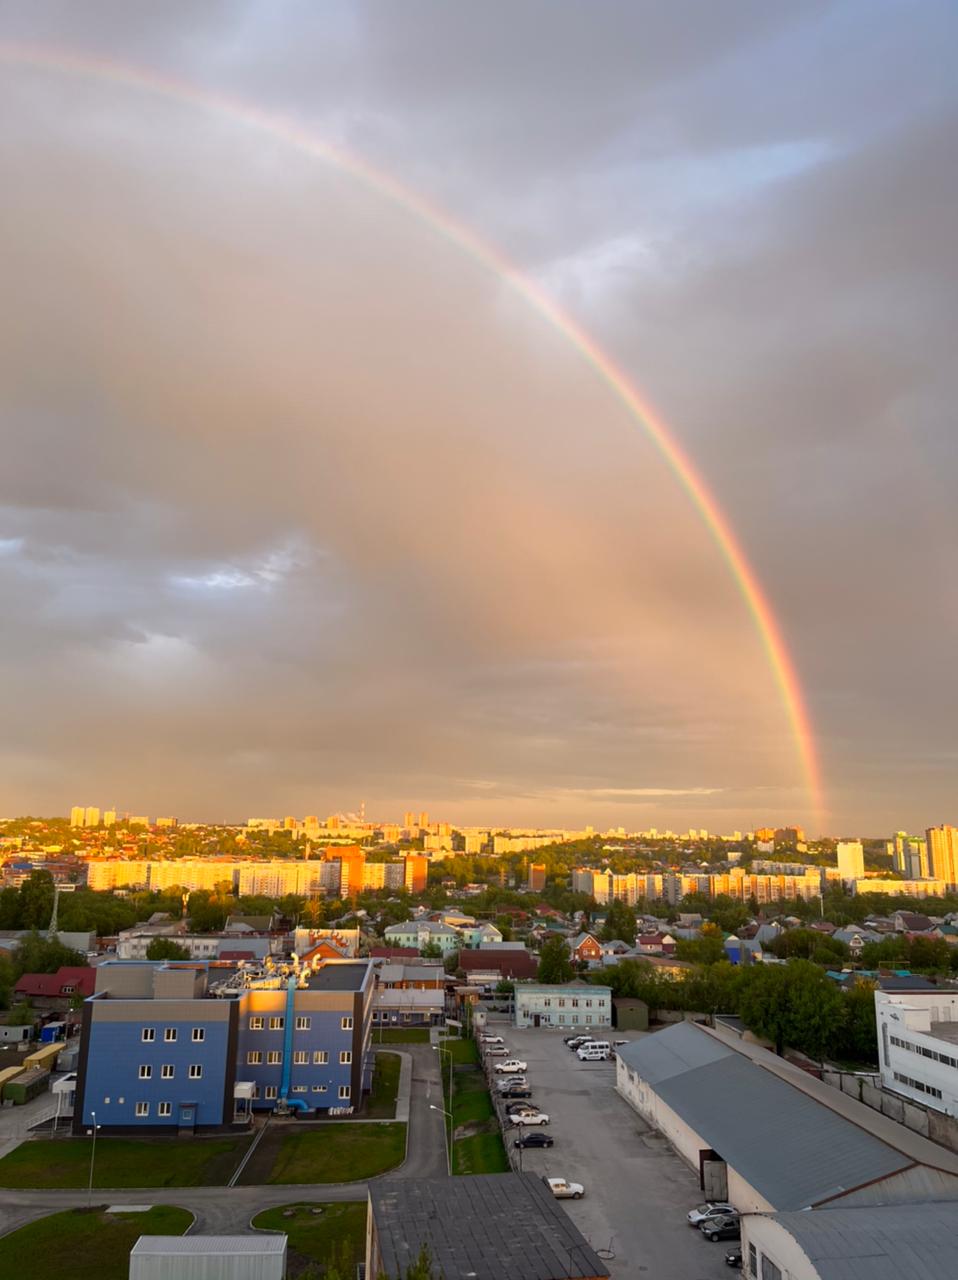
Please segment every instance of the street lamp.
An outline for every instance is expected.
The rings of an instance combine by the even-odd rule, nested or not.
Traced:
[[[429,1104],[430,1109],[439,1112],[449,1120],[449,1135],[447,1155],[447,1168],[450,1175],[452,1171],[452,1153],[453,1131],[453,1118],[451,1113],[443,1108],[439,1107],[434,1104]]]
[[[90,1165],[88,1188],[88,1208],[92,1205],[92,1195],[94,1171],[95,1151],[96,1137],[99,1126],[96,1121],[96,1111],[91,1111],[93,1126],[92,1130],[87,1131],[92,1134],[91,1158]]]
[[[448,1101],[451,1108],[453,1097],[453,1056],[451,1050],[444,1048],[438,1044],[433,1046],[441,1056],[444,1052],[449,1060],[449,1072]]]

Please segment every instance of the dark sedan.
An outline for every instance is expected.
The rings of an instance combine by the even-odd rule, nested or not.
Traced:
[[[723,1239],[739,1239],[741,1234],[740,1218],[736,1215],[727,1215],[709,1219],[702,1223],[701,1229],[706,1238],[713,1242]]]
[[[540,1130],[525,1135],[515,1139],[514,1144],[514,1148],[551,1148],[554,1144],[554,1139]]]

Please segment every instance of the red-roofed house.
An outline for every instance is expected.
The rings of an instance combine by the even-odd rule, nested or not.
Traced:
[[[654,954],[671,955],[675,953],[676,941],[671,934],[659,932],[641,935],[636,940],[636,949],[645,954]]]
[[[63,966],[53,974],[26,973],[22,975],[15,985],[14,992],[18,998],[27,1000],[39,1011],[67,1012],[77,997],[85,998],[94,994],[96,970],[89,966]]]
[[[514,950],[496,948],[473,950],[463,948],[459,953],[459,964],[469,978],[481,975],[490,975],[505,979],[521,979],[536,978],[538,971],[538,957],[519,947]]]

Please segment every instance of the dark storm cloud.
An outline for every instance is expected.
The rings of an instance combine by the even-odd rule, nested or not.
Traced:
[[[5,755],[5,807],[62,808],[81,792],[132,806],[240,816],[245,807],[301,812],[365,798],[387,812],[419,799],[476,819],[748,823],[807,815],[800,774],[762,653],[724,567],[662,464],[583,365],[497,283],[377,198],[233,124],[104,84],[8,67],[0,129],[7,195],[0,215],[6,307],[0,320],[5,464],[0,479],[0,575],[6,603],[0,663],[16,750]],[[947,6],[834,4],[695,6],[695,17],[662,5],[159,5],[134,19],[125,4],[0,4],[0,39],[44,41],[149,66],[293,115],[429,193],[503,246],[585,320],[658,402],[716,486],[782,617],[818,722],[839,827],[917,825],[944,816],[951,760],[945,699],[954,633],[952,241],[954,93],[945,58],[955,26]]]

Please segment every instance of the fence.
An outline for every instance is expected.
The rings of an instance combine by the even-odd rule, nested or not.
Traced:
[[[884,1089],[879,1074],[860,1074],[824,1069],[821,1078],[828,1084],[924,1137],[958,1153],[958,1120],[923,1104]]]

